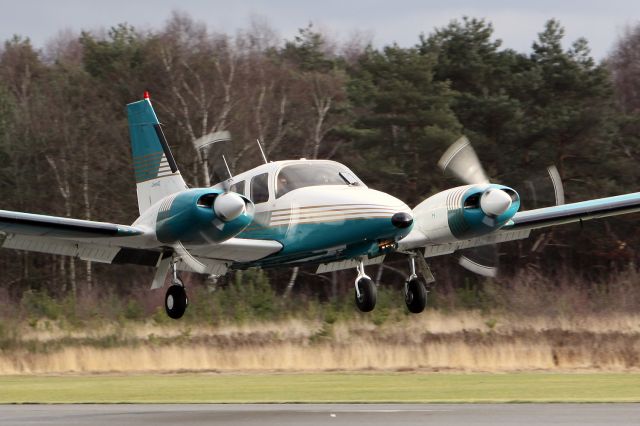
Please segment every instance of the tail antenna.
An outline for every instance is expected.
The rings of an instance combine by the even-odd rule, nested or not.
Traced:
[[[256,139],[256,141],[258,145],[259,149],[261,153],[265,164],[267,164],[268,163],[267,158],[263,149],[261,143],[259,139]]]

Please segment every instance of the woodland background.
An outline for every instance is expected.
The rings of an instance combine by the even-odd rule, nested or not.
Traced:
[[[436,192],[459,184],[441,173],[435,164],[448,145],[463,133],[470,138],[491,179],[519,190],[525,210],[553,204],[552,191],[539,191],[534,202],[525,181],[544,182],[545,168],[555,163],[564,182],[568,202],[638,191],[640,172],[640,25],[628,28],[602,62],[592,59],[586,39],[566,40],[561,22],[549,19],[527,53],[502,48],[489,21],[465,17],[417,36],[414,47],[391,45],[373,48],[364,34],[339,43],[309,24],[292,40],[280,40],[268,23],[257,19],[235,34],[216,33],[184,13],[174,13],[162,28],[142,32],[123,23],[104,31],[58,34],[42,50],[34,49],[26,34],[5,41],[0,50],[0,208],[128,224],[138,216],[125,108],[148,90],[184,178],[193,187],[207,184],[202,160],[191,141],[212,131],[229,130],[234,143],[229,165],[236,174],[262,162],[254,140],[260,139],[270,160],[305,157],[334,159],[349,166],[368,186],[393,194],[412,206]],[[501,275],[493,281],[477,277],[459,268],[454,257],[435,258],[431,262],[437,281],[430,294],[430,306],[441,309],[472,308],[529,313],[599,311],[636,312],[640,302],[637,270],[640,242],[638,214],[535,232],[529,240],[500,245]],[[0,302],[3,318],[64,318],[79,324],[92,318],[163,319],[161,292],[148,293],[153,271],[145,267],[99,265],[59,256],[4,250],[0,252]],[[353,312],[353,270],[314,277],[312,268],[302,268],[291,288],[291,270],[245,271],[211,282],[194,275],[185,277],[193,295],[186,321],[265,320],[291,315],[319,317],[331,324],[339,312]],[[403,259],[390,258],[383,268],[370,267],[380,284],[381,298],[373,320],[381,323],[403,306],[402,287],[407,267]]]

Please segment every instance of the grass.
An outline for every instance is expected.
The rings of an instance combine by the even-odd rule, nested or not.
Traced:
[[[114,376],[108,375],[78,376],[0,376],[0,403],[273,403],[292,402],[296,403],[331,402],[467,402],[472,403],[495,402],[640,402],[640,373],[590,374],[526,373],[498,374],[424,373],[347,373],[292,374],[183,374]]]

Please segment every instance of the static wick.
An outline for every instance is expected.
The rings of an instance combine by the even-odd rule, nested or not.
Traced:
[[[259,139],[256,139],[256,141],[257,143],[263,158],[265,164],[267,164],[268,163],[267,158],[260,142]]]

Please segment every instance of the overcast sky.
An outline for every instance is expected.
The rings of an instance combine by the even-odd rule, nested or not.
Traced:
[[[640,23],[640,0],[578,1],[546,0],[519,1],[495,0],[476,1],[446,0],[437,1],[427,0],[322,0],[318,1],[290,0],[207,0],[106,0],[101,1],[81,0],[0,0],[0,39],[5,40],[15,34],[29,36],[36,47],[42,47],[48,39],[65,29],[76,31],[107,28],[123,21],[142,29],[160,28],[174,10],[186,12],[196,19],[205,22],[211,30],[233,34],[237,29],[246,28],[252,16],[264,17],[283,38],[291,39],[298,28],[305,26],[311,21],[320,28],[344,40],[355,30],[372,33],[376,47],[395,42],[403,46],[415,45],[421,32],[430,33],[434,27],[446,25],[450,20],[466,16],[486,18],[494,24],[496,38],[502,39],[505,46],[524,52],[529,52],[531,44],[548,18],[558,18],[565,28],[568,43],[579,37],[587,37],[595,58],[602,59],[626,27]]]

